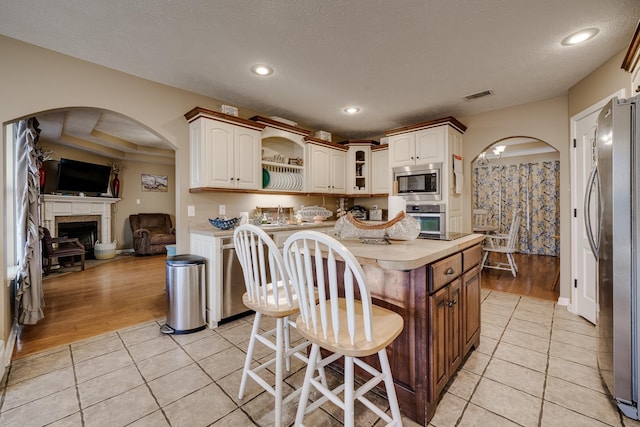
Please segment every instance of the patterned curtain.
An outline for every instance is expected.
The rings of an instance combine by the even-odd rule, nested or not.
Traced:
[[[545,161],[534,163],[524,163],[516,165],[491,165],[474,167],[473,192],[473,207],[487,209],[492,213],[491,224],[497,226],[500,233],[507,233],[515,210],[520,210],[521,222],[519,233],[519,253],[559,256],[559,243],[557,237],[559,233],[559,161]]]

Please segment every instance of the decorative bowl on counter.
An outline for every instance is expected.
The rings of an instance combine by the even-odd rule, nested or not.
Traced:
[[[222,230],[228,230],[234,228],[239,221],[240,218],[224,219],[218,218],[218,217],[214,219],[209,219],[209,221],[213,226]]]

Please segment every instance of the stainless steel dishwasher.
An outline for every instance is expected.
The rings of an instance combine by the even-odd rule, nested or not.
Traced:
[[[246,290],[244,281],[242,268],[236,255],[233,239],[232,237],[222,239],[222,296],[223,301],[222,314],[222,319],[228,318],[249,311],[242,301],[242,297]]]

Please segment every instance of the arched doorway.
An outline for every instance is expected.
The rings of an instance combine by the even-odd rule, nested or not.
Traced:
[[[489,213],[488,221],[498,233],[508,233],[514,212],[518,212],[521,219],[518,234],[515,257],[520,260],[518,273],[515,278],[509,271],[483,270],[483,286],[495,286],[495,289],[554,300],[560,295],[557,286],[559,272],[560,234],[560,153],[541,139],[525,136],[513,136],[491,142],[472,162],[472,180],[471,209],[486,209]]]
[[[46,148],[49,155],[45,163],[49,163],[43,192],[51,194],[56,191],[56,164],[63,158],[100,165],[110,165],[117,161],[124,168],[120,172],[122,190],[110,213],[112,235],[110,239],[118,242],[118,250],[126,253],[131,246],[131,233],[128,222],[129,213],[162,211],[173,215],[175,225],[176,206],[175,165],[175,149],[174,145],[154,131],[134,119],[113,111],[87,107],[67,107],[30,114],[25,117],[34,117],[38,120],[40,131],[39,145]],[[47,327],[43,323],[57,316],[46,310],[62,308],[65,295],[58,291],[62,288],[56,287],[57,304],[48,299],[45,291],[45,318],[29,328],[49,334],[65,328],[57,320],[55,328]],[[171,184],[168,192],[148,194],[142,192],[141,174],[150,174],[168,177]],[[108,293],[114,297],[119,288],[102,289],[102,280],[95,280],[93,294]],[[93,304],[93,310],[107,313],[114,308],[103,304]],[[12,159],[11,140],[5,146],[5,159]],[[13,209],[13,204],[6,201],[11,195],[5,195],[6,210]],[[15,218],[7,214],[14,222],[5,226],[16,228]],[[67,286],[69,292],[79,293],[78,289]],[[81,329],[71,323],[68,330]],[[14,122],[6,124],[7,129],[12,127]],[[71,285],[75,280],[65,278]],[[91,306],[92,302],[86,302],[86,306]],[[20,243],[14,242],[13,247]]]

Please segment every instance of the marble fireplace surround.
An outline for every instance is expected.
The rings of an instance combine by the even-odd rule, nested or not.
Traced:
[[[67,196],[55,195],[41,195],[41,223],[44,227],[48,228],[54,237],[58,235],[58,223],[97,221],[97,234],[101,243],[108,243],[112,241],[111,218],[111,206],[121,199],[117,198],[91,197]]]
[[[100,238],[102,236],[101,231],[101,216],[97,215],[82,215],[78,216],[55,216],[55,234],[56,236],[60,234],[60,229],[59,225],[64,224],[82,222],[95,222],[97,230],[96,231],[96,237]],[[103,240],[99,239],[102,244]]]

